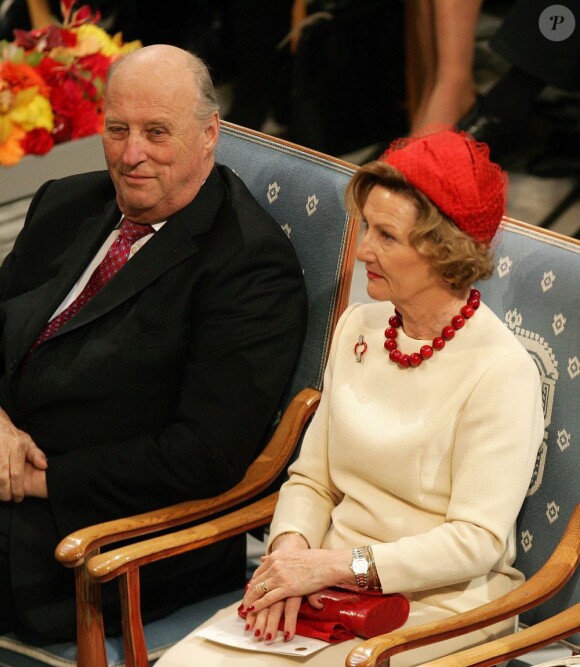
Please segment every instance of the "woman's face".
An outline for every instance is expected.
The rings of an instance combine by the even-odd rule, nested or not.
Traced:
[[[432,269],[427,259],[423,258],[408,242],[410,232],[416,225],[417,209],[410,200],[379,185],[375,185],[370,191],[362,213],[363,236],[356,255],[358,260],[365,263],[368,281],[367,292],[371,298],[380,301],[388,300],[401,308],[427,296],[430,290],[441,284],[441,280]]]

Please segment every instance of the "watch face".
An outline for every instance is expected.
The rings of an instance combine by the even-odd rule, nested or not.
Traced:
[[[360,558],[358,559],[354,559],[352,563],[352,569],[355,574],[366,574],[368,571],[368,562],[364,559]]]

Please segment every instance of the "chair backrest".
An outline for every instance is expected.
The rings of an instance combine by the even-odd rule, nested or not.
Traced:
[[[305,386],[320,389],[332,334],[339,316],[347,305],[353,269],[357,232],[353,221],[349,219],[345,205],[345,189],[355,167],[345,162],[223,121],[215,158],[230,167],[246,184],[256,199],[276,220],[292,241],[303,269],[309,300],[309,318],[305,342],[289,391],[290,397]]]
[[[495,255],[496,266],[493,277],[479,285],[484,300],[524,345],[536,363],[541,377],[545,420],[545,432],[526,499],[518,518],[518,552],[516,565],[528,578],[543,565],[555,548],[576,504],[580,501],[580,242],[530,225],[507,219],[500,228]],[[521,622],[526,625],[535,624],[580,601],[580,583],[578,573],[553,599],[522,615]],[[567,640],[578,646],[580,642],[580,635],[575,635]]]

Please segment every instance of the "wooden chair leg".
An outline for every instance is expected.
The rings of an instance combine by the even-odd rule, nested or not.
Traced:
[[[120,576],[119,584],[121,603],[123,631],[125,654],[125,667],[148,667],[147,649],[143,629],[140,600],[140,576],[139,569],[133,569]]]
[[[107,667],[108,662],[106,653],[104,629],[102,614],[100,585],[88,573],[83,564],[75,569],[75,577],[77,596],[77,667]]]

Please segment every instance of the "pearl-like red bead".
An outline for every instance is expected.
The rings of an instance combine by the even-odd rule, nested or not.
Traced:
[[[442,337],[436,337],[433,341],[433,348],[438,351],[442,350],[445,346],[445,339]]]
[[[455,334],[455,330],[452,326],[448,325],[449,326],[444,327],[442,331],[442,335],[445,340],[448,341],[454,338]]]
[[[480,305],[481,299],[481,295],[480,291],[474,288],[475,289],[471,289],[469,299],[468,297],[467,305],[472,307],[474,311],[478,309]]]
[[[414,367],[418,366],[422,363],[423,359],[419,353],[412,353],[409,357],[410,364]]]
[[[452,325],[456,331],[462,328],[465,324],[465,319],[462,315],[458,315],[452,318]]]
[[[397,329],[394,327],[390,327],[385,330],[384,334],[386,338],[395,339],[397,336]]]
[[[398,361],[402,355],[402,354],[399,349],[395,349],[390,352],[389,356],[390,360],[396,363],[398,363]]]
[[[410,360],[409,355],[405,354],[401,354],[400,358],[398,360],[398,365],[403,368],[408,368],[410,365]]]
[[[433,349],[434,348],[429,345],[425,345],[421,347],[420,352],[421,356],[425,359],[428,359],[432,357],[433,353]]]
[[[389,351],[395,350],[397,347],[397,343],[395,339],[393,338],[387,338],[384,343],[384,347]]]
[[[461,310],[461,314],[467,319],[471,318],[474,314],[475,313],[475,309],[470,305],[464,305]]]

